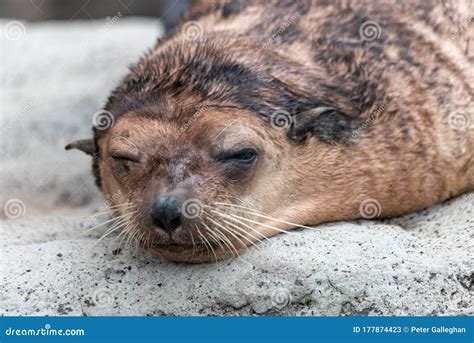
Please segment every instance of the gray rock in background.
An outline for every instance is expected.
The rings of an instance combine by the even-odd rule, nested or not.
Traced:
[[[162,30],[159,22],[149,19],[136,20],[122,18],[115,22],[97,21],[60,23],[22,23],[6,20],[0,21],[1,43],[1,105],[0,157],[2,161],[0,173],[0,187],[2,191],[2,204],[12,198],[18,198],[25,203],[28,213],[42,212],[60,207],[82,207],[102,200],[93,182],[90,170],[90,157],[76,151],[66,152],[63,147],[74,139],[90,137],[93,115],[102,108],[111,90],[126,73],[128,65],[137,61],[140,55],[155,43]]]
[[[313,230],[299,230],[272,238],[238,258],[213,264],[189,265],[162,261],[143,252],[121,245],[115,234],[98,241],[105,229],[90,230],[98,221],[92,218],[93,209],[104,204],[93,183],[89,158],[77,152],[66,153],[62,147],[71,140],[89,135],[92,116],[103,104],[111,88],[126,72],[126,65],[136,60],[144,49],[154,44],[160,28],[154,20],[121,19],[106,30],[104,22],[27,24],[24,36],[13,42],[2,37],[1,102],[1,172],[2,206],[11,205],[9,219],[0,221],[0,315],[245,315],[268,314],[303,315],[474,315],[474,255],[472,242],[474,238],[473,193],[404,217],[383,221],[344,222],[321,225]],[[3,32],[8,21],[3,21],[0,28]]]

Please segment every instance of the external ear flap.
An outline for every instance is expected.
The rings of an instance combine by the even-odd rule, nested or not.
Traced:
[[[326,107],[322,106],[299,113],[295,117],[288,133],[288,137],[293,140],[301,142],[307,139],[309,135],[313,135],[330,144],[349,142],[353,131],[352,119],[348,116],[331,107]]]
[[[77,140],[70,143],[65,147],[66,150],[77,149],[87,154],[88,155],[92,155],[95,151],[95,144],[93,140],[94,139],[84,139],[82,140]]]

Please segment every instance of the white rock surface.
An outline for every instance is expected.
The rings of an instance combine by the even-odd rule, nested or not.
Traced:
[[[19,218],[0,221],[0,315],[233,315],[246,314],[330,315],[474,315],[474,192],[420,212],[391,220],[344,222],[321,225],[313,230],[299,230],[287,235],[281,235],[247,251],[242,257],[213,264],[191,265],[166,262],[130,248],[118,249],[119,243],[113,236],[97,242],[103,230],[87,231],[93,224],[89,216],[104,202],[93,185],[88,158],[76,153],[66,153],[62,147],[72,139],[87,136],[90,131],[92,114],[100,108],[112,86],[126,71],[126,65],[136,60],[142,51],[153,44],[160,30],[158,24],[150,20],[122,19],[105,30],[105,22],[29,24],[22,39],[10,41],[2,37],[1,136],[1,171],[2,207],[14,198],[21,200]],[[2,33],[7,20],[0,23]]]

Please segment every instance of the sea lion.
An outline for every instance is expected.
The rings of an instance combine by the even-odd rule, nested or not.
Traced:
[[[421,209],[474,188],[473,79],[474,46],[472,23],[473,3],[468,1],[420,2],[274,1],[222,1],[196,3],[178,24],[131,68],[129,73],[109,97],[103,111],[94,116],[93,139],[74,141],[66,149],[77,148],[92,156],[94,178],[108,200],[112,198],[112,208],[117,220],[138,245],[167,260],[198,262],[214,261],[239,254],[246,248],[278,233],[323,222],[364,218],[386,218]]]

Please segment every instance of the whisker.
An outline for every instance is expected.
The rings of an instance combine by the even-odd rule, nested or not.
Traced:
[[[193,245],[192,257],[194,257],[195,249],[196,249],[196,245],[194,239],[194,237],[192,231],[190,231],[191,240]]]
[[[125,220],[131,215],[136,212],[132,211],[134,212],[129,212],[122,214],[124,215],[119,216],[120,220],[118,221],[122,221]],[[111,228],[112,227],[114,227],[116,223],[115,223],[113,224],[112,224],[110,228],[106,230],[106,234]]]
[[[99,216],[111,215],[113,212],[112,210],[116,209],[120,209],[120,210],[124,211],[135,208],[131,206],[129,207],[123,207],[111,209],[107,209],[102,211],[99,211],[95,213],[87,219]]]
[[[256,241],[260,243],[263,243],[263,241],[257,237],[252,234],[251,232],[255,232],[261,236],[266,240],[270,239],[264,235],[263,234],[252,227],[243,222],[217,210],[216,209],[216,213],[222,218],[227,218],[232,220],[241,225],[248,228],[250,232],[247,231],[235,224],[228,221],[224,219],[223,220],[224,223],[233,227],[239,231],[233,231],[243,237],[246,240],[253,246],[254,246],[257,250],[261,248],[253,241],[248,238],[247,235],[252,238]],[[244,246],[246,246],[245,243]]]
[[[131,206],[136,207],[136,205],[130,202],[127,202],[123,203],[117,204],[110,206],[105,207],[108,209],[116,208],[118,207]]]
[[[222,228],[222,229],[230,234],[237,240],[241,243],[243,247],[246,247],[246,244],[238,237],[234,234],[235,230],[234,232],[228,228],[226,228],[222,225],[213,219],[211,216],[207,215],[207,219],[211,221],[216,225]],[[237,255],[238,253],[238,251],[237,251],[234,246],[234,250],[235,248]]]
[[[138,254],[138,249],[142,247],[143,246],[143,242],[145,235],[146,237],[147,232],[143,230],[136,230],[140,233],[136,236],[138,237],[135,239],[136,250],[136,254]]]
[[[246,205],[251,208],[254,208],[255,210],[255,205],[254,205],[248,200],[242,199],[241,197],[233,196],[228,196],[226,197],[230,197],[235,199],[241,203]]]
[[[128,246],[131,248],[133,248],[133,244],[135,241],[136,237],[140,232],[141,231],[137,229],[138,227],[139,226],[135,225],[130,229],[130,233],[131,232],[127,241],[126,244]]]
[[[227,221],[228,220],[223,219],[223,222],[233,227],[238,230],[239,230],[246,234],[239,233],[244,238],[252,245],[257,249],[260,249],[260,247],[253,241],[246,237],[246,235],[248,235],[253,238],[260,243],[263,243],[263,241],[257,238],[250,233],[241,228],[236,225],[232,223]],[[253,230],[252,227],[251,229]]]
[[[122,227],[123,223],[120,223],[116,225],[112,231],[111,229],[108,233],[104,233],[94,244],[94,246],[96,245],[103,240],[103,239],[111,234]]]
[[[117,228],[122,227],[122,226],[125,222],[125,218],[123,218],[123,219],[117,222],[112,225],[99,237],[99,241],[103,239],[103,237],[107,236],[116,230]]]
[[[119,238],[122,234],[123,236],[119,243],[119,247],[123,247],[122,246],[124,239],[128,237],[129,233],[130,232],[126,229],[125,229],[115,238]]]
[[[120,138],[129,143],[130,143],[131,146],[137,149],[138,149],[137,145],[133,142],[127,138],[121,135],[117,134],[114,135]]]
[[[200,232],[199,228],[198,227],[198,232],[200,236],[203,240],[209,244],[209,246],[215,258],[215,261],[217,261],[217,257],[213,248],[211,244],[207,238]]]
[[[146,234],[146,231],[138,229],[140,224],[139,222],[140,218],[144,215],[144,212],[140,212],[136,211],[139,212],[131,219],[130,220],[130,225],[128,225],[127,230],[129,231],[127,239],[124,245],[132,247],[134,244],[136,249],[136,253],[138,253],[138,249],[141,243],[142,236]]]
[[[121,247],[121,244],[123,239],[126,235],[126,230],[124,227],[123,230],[113,239],[112,243],[113,243],[121,237],[122,237],[122,240],[119,242],[118,247]]]
[[[201,234],[197,225],[195,224],[194,226],[199,235],[199,238],[202,244],[205,246],[208,253],[209,255],[210,251],[208,247],[202,238],[202,234]]]
[[[107,208],[100,209],[92,215],[92,217],[94,216],[101,215],[105,215],[109,214],[113,212],[113,210],[120,210],[125,211],[136,207],[136,205],[131,203],[123,203],[125,204],[121,204],[105,207]]]
[[[253,227],[234,218],[232,218],[228,217],[232,220],[233,220],[249,229],[251,231],[249,232],[247,232],[250,236],[251,234],[250,232],[253,232],[258,234],[262,236],[264,239],[264,240],[268,241],[269,239],[268,237],[264,235]],[[264,242],[260,239],[258,239],[259,243],[263,243]],[[254,235],[253,237],[255,237]]]
[[[214,233],[219,236],[222,237],[222,241],[227,247],[232,254],[233,257],[235,257],[239,255],[238,251],[237,250],[234,245],[225,234],[223,234],[217,227],[213,228],[215,229]],[[236,255],[234,255],[234,251],[235,249]],[[223,249],[224,251],[226,250],[224,249]]]
[[[242,206],[233,204],[216,202],[215,204],[227,206],[236,207],[247,209],[249,209],[252,211],[246,211],[240,210],[240,212],[249,214],[267,219],[294,226],[309,229],[315,229],[312,227],[306,226],[283,220],[266,215],[259,213],[255,213],[256,210]]]
[[[219,247],[221,250],[225,250],[222,244],[221,245],[221,241],[215,232],[214,232],[205,224],[203,224],[207,231],[210,239],[211,239],[216,242]]]
[[[120,233],[113,241],[114,242],[121,237],[120,241],[118,245],[121,248],[124,241],[127,237],[127,242],[130,237],[130,233],[138,224],[139,223],[135,220],[140,216],[139,210],[138,209],[128,214],[130,214],[126,219],[124,223],[125,223],[123,229]]]
[[[194,239],[193,233],[191,231],[190,233],[191,239],[193,246],[194,249],[196,246]]]
[[[225,218],[232,220],[242,225],[255,232],[259,234],[263,239],[268,240],[268,237],[267,237],[260,232],[258,231],[254,228],[243,222],[235,218],[230,214],[221,212],[220,211],[215,209],[214,212],[224,217]],[[250,235],[251,235],[251,237],[262,243],[262,240],[250,234],[251,233],[245,232]]]
[[[265,224],[259,222],[243,217],[233,214],[228,214],[232,217],[240,219],[257,225],[260,226],[274,230],[278,232],[289,234],[293,234],[290,231],[278,228]],[[263,236],[262,233],[261,235]],[[256,232],[258,232],[257,230]]]
[[[93,227],[84,231],[83,232],[83,233],[87,233],[94,230],[98,229],[98,228],[103,226],[111,222],[117,221],[124,218],[127,214],[125,212],[125,214],[118,216],[112,218]]]
[[[126,222],[133,213],[134,212],[130,213],[129,213],[127,217],[123,218],[119,221],[118,222],[113,224],[113,226],[106,231],[98,240],[97,243],[99,242],[109,235],[114,232],[118,229],[122,227],[125,222],[126,224]]]

